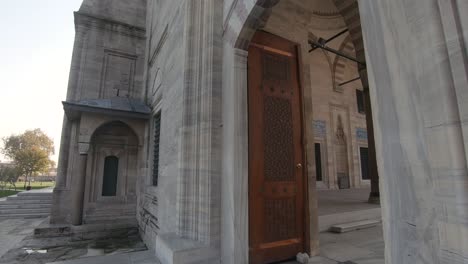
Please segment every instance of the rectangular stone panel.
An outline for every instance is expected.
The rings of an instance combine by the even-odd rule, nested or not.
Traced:
[[[110,98],[118,96],[121,97],[131,97],[134,87],[136,56],[115,51],[106,50],[105,53],[103,68],[101,79],[100,96],[102,98]]]

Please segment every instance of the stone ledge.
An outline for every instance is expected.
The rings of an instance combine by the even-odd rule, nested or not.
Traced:
[[[156,255],[162,264],[202,264],[220,263],[219,249],[209,247],[202,243],[187,239],[181,238],[173,233],[167,233],[169,234],[158,235],[156,239],[156,245],[155,247]]]
[[[330,229],[331,232],[338,233],[342,233],[349,232],[362,229],[374,227],[380,224],[382,222],[378,220],[364,220],[366,221],[361,221],[348,223],[337,225],[332,226]]]
[[[358,211],[345,212],[333,214],[319,216],[319,232],[325,232],[329,230],[331,226],[338,224],[353,222],[368,220],[378,220],[382,219],[381,214],[381,208],[373,208],[375,209],[356,210]]]

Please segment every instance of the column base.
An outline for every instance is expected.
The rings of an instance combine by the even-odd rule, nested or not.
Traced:
[[[375,204],[379,204],[380,206],[380,193],[371,192],[369,196],[368,203]]]
[[[219,249],[213,248],[197,241],[181,238],[172,232],[168,234],[158,235],[156,239],[155,251],[158,258],[162,264],[209,264],[220,263]]]

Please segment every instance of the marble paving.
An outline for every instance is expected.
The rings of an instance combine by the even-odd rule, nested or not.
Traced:
[[[318,212],[319,216],[341,213],[371,209],[380,208],[380,205],[377,205],[368,203],[368,200],[370,192],[370,188],[362,188],[358,189],[329,190],[318,190]]]
[[[376,227],[339,234],[326,232],[320,233],[320,256],[311,258],[308,263],[311,264],[384,264],[384,243],[383,239],[382,226],[380,225]],[[300,262],[292,261],[280,263],[283,264],[297,264]]]

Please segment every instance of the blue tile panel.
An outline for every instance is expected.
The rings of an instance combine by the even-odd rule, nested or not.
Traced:
[[[318,138],[325,138],[326,134],[326,122],[322,120],[314,120],[313,122],[314,132],[314,136]]]
[[[367,131],[365,128],[356,128],[356,136],[358,140],[366,140],[367,142],[368,138]]]

